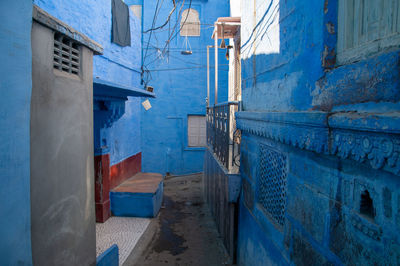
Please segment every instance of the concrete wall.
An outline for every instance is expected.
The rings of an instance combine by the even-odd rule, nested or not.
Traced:
[[[237,114],[237,126],[242,130],[241,159],[242,191],[239,217],[238,258],[240,265],[257,265],[261,261],[273,265],[295,264],[300,265],[399,265],[400,249],[398,212],[400,161],[398,150],[399,146],[399,90],[398,48],[394,46],[369,54],[359,61],[346,64],[336,64],[337,16],[338,1],[258,1],[242,1],[242,90],[244,111]],[[370,215],[365,212],[365,205],[370,206]],[[371,201],[366,204],[366,191]]]
[[[181,7],[181,2],[177,2],[177,8],[171,17],[170,22],[163,29],[149,33],[143,35],[144,71],[144,83],[153,87],[158,98],[150,101],[153,107],[147,111],[142,110],[142,166],[144,171],[158,172],[164,174],[168,172],[172,174],[182,174],[202,171],[204,148],[194,148],[188,147],[187,138],[187,115],[205,115],[206,111],[205,99],[207,94],[206,71],[207,58],[206,53],[206,45],[215,45],[211,37],[214,23],[218,17],[229,16],[229,1],[192,1],[192,7],[200,14],[201,28],[201,35],[197,37],[188,37],[193,53],[187,56],[180,54],[185,49],[183,37],[176,33],[180,26],[180,18],[178,14]],[[221,51],[219,59],[220,64],[225,64],[220,67],[219,84],[219,102],[227,101],[228,85],[228,62],[225,58],[225,51]],[[144,1],[144,31],[152,28],[154,15],[157,1]],[[173,7],[172,1],[165,1],[162,6],[154,22],[155,27],[164,23]],[[211,91],[214,92],[214,73],[212,69],[210,76]],[[214,64],[213,50],[210,49],[210,61],[213,69]],[[182,10],[189,8],[189,1],[186,1]],[[168,47],[164,48],[170,34],[171,40]],[[214,98],[212,94],[209,102],[214,103]],[[175,25],[177,25],[174,32],[172,32]]]
[[[0,116],[1,139],[0,150],[0,167],[2,184],[0,188],[0,196],[2,200],[0,207],[1,216],[0,221],[0,262],[5,265],[32,265],[30,222],[30,141],[29,131],[30,109],[30,102],[32,83],[31,45],[30,45],[32,17],[32,4],[31,0],[17,1],[7,1],[0,1],[0,47],[2,51],[0,55],[1,62],[0,69],[1,82],[0,89],[2,96],[0,100],[1,107]]]
[[[140,88],[141,44],[141,20],[130,11],[131,46],[123,47],[111,42],[112,26],[112,19],[111,0],[91,1],[81,1],[75,0],[66,2],[61,0],[52,1],[42,0],[34,0],[36,4],[51,14],[92,39],[101,45],[104,50],[103,55],[95,56],[93,60],[94,94],[94,144],[96,188],[96,220],[103,222],[110,216],[109,199],[109,190],[141,170],[141,135],[140,126],[141,116],[140,112],[141,104],[140,98],[128,97],[124,94],[119,93],[118,89],[121,85],[126,88]],[[97,85],[99,81],[111,84],[106,91],[100,90]]]
[[[32,219],[32,242],[33,264],[38,265],[94,265],[96,260],[94,197],[93,144],[93,121],[92,60],[93,52],[85,47],[81,47],[81,72],[79,76],[70,74],[53,69],[53,31],[34,22],[32,29],[32,53],[33,83],[31,109],[31,197]]]
[[[104,54],[94,57],[93,62],[93,77],[120,85],[130,87],[134,87],[138,88],[140,84],[141,46],[141,21],[130,11],[131,46],[125,47],[120,46],[111,42],[112,17],[111,10],[111,0],[103,0],[94,2],[77,0],[69,1],[55,0],[57,1],[35,0],[34,3],[49,13],[100,44],[104,49]],[[102,129],[98,126],[95,131],[102,130],[102,134],[106,139],[107,151],[110,155],[111,166],[141,152],[140,145],[140,110],[141,106],[138,98],[129,97],[128,101],[125,102],[125,112],[121,114],[120,119],[108,127]],[[95,124],[100,126],[101,122],[95,115]],[[100,156],[101,152],[95,154]],[[101,148],[97,146],[94,148]]]

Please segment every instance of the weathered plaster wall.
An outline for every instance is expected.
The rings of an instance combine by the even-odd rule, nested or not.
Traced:
[[[0,260],[3,265],[32,265],[31,245],[30,200],[30,137],[29,132],[30,110],[30,103],[32,84],[31,37],[32,13],[32,4],[31,0],[17,1],[0,1],[0,47],[2,51],[0,55],[1,62],[0,69],[1,82],[0,89],[2,96],[0,100],[1,109],[0,114],[1,141],[0,148],[0,167],[2,184],[0,188],[0,196],[2,200],[0,207],[1,216],[0,221]]]
[[[69,74],[53,69],[53,53],[54,31],[35,22],[32,28],[32,82],[31,123],[31,178],[32,242],[33,264],[38,265],[91,265],[95,263],[96,257],[94,193],[93,128],[93,105],[92,60],[93,52],[85,47],[81,47],[81,70],[79,76]]]
[[[177,2],[178,8],[172,15],[170,23],[160,31],[153,32],[148,46],[150,33],[144,34],[143,39],[144,66],[146,70],[150,70],[150,76],[144,75],[144,81],[154,88],[158,98],[150,101],[153,107],[147,111],[142,110],[142,132],[143,170],[153,172],[179,174],[198,172],[202,171],[204,148],[189,148],[187,141],[187,115],[206,115],[206,97],[207,93],[206,72],[207,59],[206,46],[215,44],[211,37],[214,23],[218,17],[229,16],[229,1],[199,1],[193,0],[191,7],[199,12],[201,24],[201,35],[197,37],[188,37],[193,53],[187,56],[181,54],[181,50],[185,50],[184,38],[179,35],[172,39],[168,48],[169,53],[162,53],[169,35],[176,35],[168,33],[177,24],[179,30],[180,20],[178,13],[182,2]],[[227,101],[228,85],[228,67],[224,49],[219,55],[220,69],[218,102]],[[144,31],[152,28],[153,18],[157,1],[144,1]],[[172,1],[165,1],[153,25],[158,26],[164,23],[170,11],[173,7]],[[214,103],[213,93],[214,89],[214,51],[210,48],[210,64],[212,69],[210,73],[211,95],[210,103]],[[186,1],[183,10],[188,9],[190,1]]]
[[[244,111],[237,115],[238,128],[242,129],[241,159],[242,191],[240,207],[238,244],[239,265],[256,265],[260,261],[268,261],[272,264],[321,265],[399,265],[400,249],[398,211],[400,162],[399,151],[399,101],[400,97],[398,48],[390,47],[379,52],[369,54],[359,61],[341,65],[336,63],[337,1],[257,1],[242,4],[242,81]],[[266,194],[275,200],[263,207],[262,200]],[[370,205],[365,202],[366,191],[370,197]],[[367,215],[364,210],[367,204],[372,214]],[[262,174],[274,182],[262,181]],[[284,202],[284,208],[275,202]],[[268,192],[268,186],[276,192]],[[275,206],[273,210],[268,210],[268,206]]]
[[[396,102],[400,100],[398,72],[392,66],[398,65],[398,52],[392,48],[387,49],[377,54],[372,55],[363,60],[344,65],[335,64],[335,55],[337,27],[337,1],[293,1],[289,3],[275,0],[273,1],[255,1],[255,5],[249,3],[243,6],[242,31],[242,56],[243,100],[245,110],[270,111],[322,110],[329,111],[335,106],[369,102]],[[253,20],[254,6],[258,7],[256,12],[257,20]],[[256,44],[252,45],[254,38],[258,39]],[[264,100],[273,98],[273,101]]]
[[[296,1],[286,2],[277,0],[271,1],[257,1],[241,5],[243,9],[241,38],[242,46],[242,88],[244,110],[282,111],[307,110],[311,108],[312,97],[310,93],[315,86],[315,82],[323,75],[323,69],[321,65],[321,52],[323,48],[323,1]],[[258,39],[257,43],[252,45],[254,38]],[[257,20],[252,19],[255,11]]]
[[[36,0],[33,2],[49,13],[87,36],[101,45],[104,49],[104,54],[94,57],[93,62],[93,77],[125,86],[138,88],[140,84],[141,46],[141,21],[130,11],[131,41],[132,45],[128,47],[122,47],[111,42],[112,17],[111,10],[111,0],[103,0],[94,2],[90,1],[81,1],[75,0],[66,2],[61,0],[52,1],[42,0]],[[107,154],[109,151],[111,165],[116,164],[132,156],[141,152],[140,143],[140,100],[137,98],[129,97],[125,104],[125,111],[119,119],[106,128],[102,129],[103,136],[106,136]],[[98,120],[95,114],[95,125],[100,125],[102,122]],[[96,127],[95,132],[101,129]],[[96,152],[99,156],[102,152]]]
[[[399,263],[399,208],[397,201],[400,195],[398,190],[399,182],[398,176],[379,170],[371,169],[368,164],[358,165],[351,161],[300,150],[263,137],[255,136],[246,132],[242,139],[242,173],[243,193],[240,207],[238,253],[240,262],[245,265],[256,265],[257,261],[270,260],[277,265],[284,265],[293,262],[297,265],[303,265],[332,263],[336,265],[395,265]],[[258,201],[260,170],[259,159],[261,155],[260,144],[265,145],[270,149],[287,156],[286,202],[285,227],[278,227],[268,215]],[[376,215],[372,220],[360,214],[360,195],[367,189],[372,197]]]

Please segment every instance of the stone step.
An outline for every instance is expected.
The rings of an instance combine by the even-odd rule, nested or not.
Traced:
[[[148,217],[146,218],[156,217],[161,206],[163,194],[163,178],[161,174],[155,173],[144,173],[140,172],[122,183],[118,186],[110,191],[110,195],[111,211],[113,216],[134,217]]]

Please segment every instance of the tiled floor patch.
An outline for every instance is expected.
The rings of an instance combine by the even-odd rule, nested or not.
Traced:
[[[119,250],[119,260],[121,266],[125,261],[135,246],[137,242],[144,232],[149,224],[151,219],[143,218],[121,217],[112,217],[104,223],[96,223],[96,251],[98,256],[112,245],[117,243]]]

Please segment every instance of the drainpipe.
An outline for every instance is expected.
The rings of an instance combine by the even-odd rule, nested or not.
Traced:
[[[216,23],[215,25],[216,29],[215,36],[215,97],[214,95],[215,103],[213,104],[217,105],[218,101],[218,27]]]
[[[214,46],[208,45],[207,48],[207,102],[206,100],[207,107],[209,107],[210,99],[210,69],[209,54],[209,50],[210,48],[214,48]]]
[[[143,66],[144,62],[143,49],[143,42],[144,38],[143,34],[144,26],[144,1],[142,0],[141,2],[142,6],[141,15],[141,85],[143,85],[144,81],[144,70]]]

